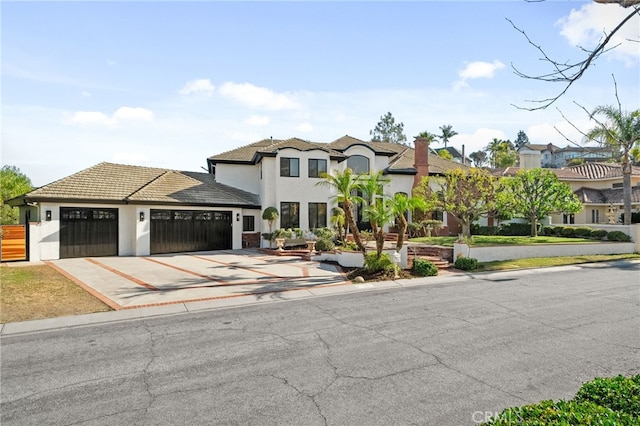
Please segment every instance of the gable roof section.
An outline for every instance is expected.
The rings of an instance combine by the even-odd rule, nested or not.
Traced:
[[[611,188],[599,190],[597,189],[583,187],[576,191],[575,193],[583,204],[623,204],[623,188]],[[634,186],[632,189],[632,204],[640,203],[640,186]]]
[[[288,148],[303,151],[320,150],[329,153],[331,158],[341,161],[346,157],[339,152],[334,150],[327,144],[307,141],[297,138],[292,138],[284,140],[266,139],[225,152],[208,158],[209,164],[225,163],[257,164],[263,157],[276,156],[279,150]]]
[[[333,149],[337,151],[343,152],[352,146],[359,145],[367,147],[373,151],[376,155],[391,156],[395,155],[403,151],[408,146],[404,145],[384,142],[363,141],[348,135],[346,135],[328,144]]]
[[[604,179],[619,178],[623,176],[622,172],[622,168],[620,164],[610,163],[603,163],[592,162],[559,170],[569,170],[578,175],[583,179]],[[636,176],[640,176],[640,167],[632,166],[632,175]]]
[[[12,204],[20,204],[28,202],[96,202],[120,204],[170,204],[214,206],[260,207],[260,201],[257,195],[215,182],[212,175],[208,173],[186,172],[164,169],[108,163],[104,162],[34,190],[20,197],[14,198]]]

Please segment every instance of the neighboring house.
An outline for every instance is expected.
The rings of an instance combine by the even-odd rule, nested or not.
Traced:
[[[442,151],[447,151],[451,156],[454,162],[461,164],[468,165],[473,164],[473,160],[468,157],[464,154],[464,144],[463,146],[463,152],[461,152],[454,147],[448,147],[438,148],[434,150],[435,154],[440,156]]]
[[[8,202],[21,208],[21,223],[30,222],[30,261],[78,257],[103,256],[141,256],[158,253],[221,249],[238,249],[252,239],[257,243],[258,233],[252,232],[245,237],[243,230],[259,231],[261,202],[258,195],[216,182],[210,174],[106,163],[102,163],[39,188]]]
[[[540,155],[540,164],[546,168],[561,168],[566,166],[572,160],[581,160],[586,163],[591,162],[604,162],[612,158],[612,153],[610,149],[606,147],[572,146],[567,145],[564,149],[551,144],[544,145],[542,144],[524,144],[518,150],[519,155],[529,155],[536,153]]]
[[[581,165],[562,168],[547,168],[556,174],[560,180],[570,186],[583,204],[583,210],[575,214],[560,214],[551,216],[551,222],[557,224],[598,224],[605,224],[609,222],[610,212],[614,215],[616,223],[620,220],[620,216],[623,211],[623,182],[622,169],[619,164],[590,162]],[[640,167],[633,166],[631,179],[632,189],[632,211],[640,211]],[[521,150],[520,155],[520,164],[525,166],[521,168],[526,169],[540,167],[540,156],[532,155],[532,150]],[[495,173],[500,176],[513,176],[520,168],[514,167],[510,167]]]
[[[209,173],[190,172],[107,163],[101,163],[12,199],[7,203],[21,208],[21,223],[29,223],[30,261],[77,257],[110,256],[145,256],[150,254],[255,247],[260,245],[260,233],[268,231],[268,224],[260,218],[265,207],[275,206],[280,215],[277,227],[309,229],[329,226],[332,203],[331,189],[316,184],[322,180],[321,175],[350,167],[357,173],[382,171],[391,181],[385,188],[386,196],[401,192],[409,194],[423,176],[443,173],[462,165],[429,154],[427,140],[416,139],[416,149],[403,145],[378,142],[367,142],[347,136],[330,143],[314,143],[295,138],[281,141],[267,139],[208,158]],[[444,214],[445,232],[458,233],[458,224],[450,217]]]

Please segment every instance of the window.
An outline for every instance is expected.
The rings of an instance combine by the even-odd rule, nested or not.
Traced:
[[[435,210],[431,212],[431,219],[434,220],[444,221],[444,212],[441,210]]]
[[[623,183],[613,183],[612,186],[612,188],[623,188]]]
[[[280,176],[287,177],[299,177],[299,158],[292,158],[282,157],[280,160]]]
[[[255,229],[255,217],[253,216],[245,216],[247,215],[243,216],[243,231],[254,231]]]
[[[293,228],[299,228],[299,203],[295,202],[281,202],[280,207],[280,227],[284,229]]]
[[[309,203],[309,228],[312,229],[323,228],[327,226],[327,203]]]
[[[591,223],[599,223],[600,221],[599,214],[599,210],[595,209],[592,209],[591,212]]]
[[[369,173],[369,158],[359,155],[352,155],[347,160],[347,167],[351,169],[355,174],[365,173]]]
[[[312,178],[318,178],[322,175],[327,173],[327,161],[323,159],[309,159],[308,168],[309,168],[308,172],[308,176]]]
[[[575,218],[574,214],[563,214],[563,224],[575,224]]]

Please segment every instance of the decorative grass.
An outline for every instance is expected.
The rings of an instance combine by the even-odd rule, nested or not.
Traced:
[[[48,266],[44,265],[30,266],[11,266],[3,265],[0,269],[1,278],[0,289],[0,322],[4,323],[82,314],[107,311],[112,309],[77,285]]]

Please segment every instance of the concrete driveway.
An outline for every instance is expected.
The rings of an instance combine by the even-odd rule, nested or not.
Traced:
[[[114,309],[121,309],[230,298],[251,295],[259,297],[265,294],[342,285],[349,283],[338,266],[303,260],[295,256],[270,256],[251,250],[228,250],[191,253],[184,253],[138,257],[110,257],[65,259],[45,262],[73,280]]]

